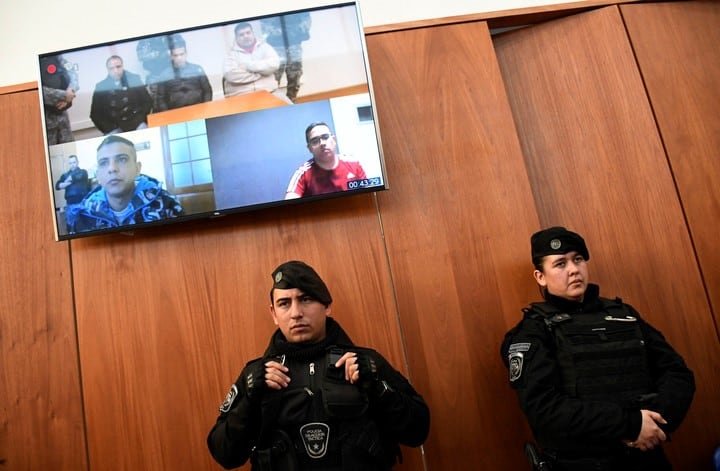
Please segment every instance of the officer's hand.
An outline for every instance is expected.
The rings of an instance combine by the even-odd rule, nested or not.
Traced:
[[[641,410],[642,418],[642,424],[640,433],[635,441],[627,443],[628,446],[639,449],[643,451],[651,450],[667,439],[665,432],[660,428],[658,424],[667,424],[666,420],[662,416],[662,415],[654,411],[643,409]]]
[[[355,384],[359,378],[359,366],[357,363],[357,354],[354,352],[346,352],[336,361],[335,366],[337,368],[344,368],[345,374],[345,380],[349,381],[351,384]]]
[[[377,371],[377,367],[374,361],[370,356],[353,352],[346,352],[335,364],[336,367],[340,367],[345,366],[345,379],[352,384],[356,384],[363,389],[367,389],[379,381]]]
[[[284,374],[288,369],[280,363],[273,361],[267,362],[257,362],[250,367],[246,376],[246,385],[247,397],[252,401],[259,400],[268,388],[281,390],[283,382],[286,387],[289,380]]]
[[[276,361],[269,361],[264,364],[265,370],[265,383],[270,389],[280,390],[288,386],[290,381],[290,377],[287,374],[289,370],[286,366]]]

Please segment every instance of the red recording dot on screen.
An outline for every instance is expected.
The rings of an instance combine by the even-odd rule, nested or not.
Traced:
[[[57,69],[55,65],[53,64],[49,64],[47,68],[48,73],[53,74],[55,73]]]

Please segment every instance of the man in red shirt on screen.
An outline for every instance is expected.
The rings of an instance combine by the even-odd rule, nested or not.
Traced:
[[[336,143],[335,138],[326,122],[314,122],[307,127],[305,133],[307,147],[313,157],[304,163],[294,172],[287,189],[285,199],[290,199],[343,191],[348,190],[348,182],[366,179],[366,174],[361,164],[357,161],[349,159],[346,155],[336,153]]]

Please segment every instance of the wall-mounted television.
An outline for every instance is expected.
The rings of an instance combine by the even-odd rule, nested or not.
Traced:
[[[56,241],[115,232],[132,232],[142,227],[221,216],[226,214],[388,189],[360,11],[356,1],[246,18],[40,54],[38,58],[40,100]]]

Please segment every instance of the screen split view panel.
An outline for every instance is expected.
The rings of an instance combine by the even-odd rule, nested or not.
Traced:
[[[172,223],[388,188],[361,20],[357,4],[353,2],[226,22],[38,55],[40,93],[56,239],[63,240],[111,232],[128,232],[140,227]]]

